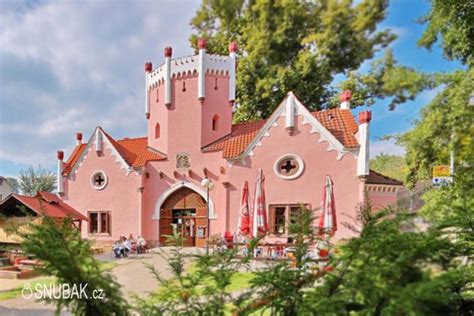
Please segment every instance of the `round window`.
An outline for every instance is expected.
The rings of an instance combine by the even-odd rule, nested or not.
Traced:
[[[294,154],[287,154],[277,159],[274,165],[274,171],[276,175],[283,179],[288,180],[294,179],[300,176],[304,169],[304,163],[302,159],[298,156]]]
[[[93,173],[91,179],[91,183],[92,187],[98,190],[101,190],[105,188],[107,184],[107,177],[103,171],[97,171]]]

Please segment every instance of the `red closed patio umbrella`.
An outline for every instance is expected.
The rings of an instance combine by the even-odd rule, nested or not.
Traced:
[[[253,211],[252,221],[252,233],[255,238],[260,235],[264,235],[268,231],[268,227],[266,210],[265,193],[264,188],[265,178],[263,174],[263,170],[259,169],[257,172],[257,179],[255,191]]]
[[[327,174],[325,181],[321,202],[321,206],[319,223],[318,227],[321,234],[325,234],[331,236],[333,236],[337,229],[337,223],[335,202],[333,184],[331,177]]]
[[[249,193],[248,185],[248,181],[245,181],[244,184],[242,191],[242,196],[240,212],[239,217],[238,228],[238,232],[244,235],[246,235],[250,234],[251,227],[250,226],[250,216],[248,199]]]

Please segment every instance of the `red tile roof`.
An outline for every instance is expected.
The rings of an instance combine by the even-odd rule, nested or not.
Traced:
[[[35,197],[31,197],[17,194],[12,194],[11,198],[14,198],[39,215],[43,215],[55,218],[66,218],[68,217],[74,220],[83,220],[88,221],[88,218],[70,206],[59,199],[55,194],[47,192],[39,192]]]
[[[347,148],[353,148],[359,146],[358,142],[354,135],[358,130],[358,126],[350,110],[346,109],[329,109],[331,110],[318,111],[312,113],[315,118],[332,134]]]
[[[222,158],[234,158],[240,155],[254,139],[261,128],[265,124],[266,120],[257,121],[241,123],[232,125],[231,133],[228,135],[203,148],[203,152],[217,151],[222,150]],[[340,109],[332,109],[328,110],[313,112],[313,116],[347,148],[354,148],[359,146],[358,142],[354,135],[358,129],[356,122],[350,110]],[[119,153],[130,166],[134,168],[143,167],[147,161],[160,160],[167,158],[164,155],[150,149],[147,144],[147,137],[124,139],[116,141],[108,134],[104,132],[109,141],[112,143]],[[67,175],[78,160],[84,149],[87,144],[81,144],[76,147],[66,163],[64,174]]]
[[[133,138],[127,138],[116,141],[108,134],[103,132],[129,166],[136,168],[143,167],[147,161],[161,160],[167,157],[148,148],[147,137]],[[75,163],[77,162],[86,146],[86,144],[81,144],[76,147],[67,161],[64,170],[64,175],[68,175]]]
[[[358,130],[358,126],[350,110],[340,109],[333,109],[324,111],[312,112],[313,116],[347,148],[352,148],[360,146],[354,135]],[[238,156],[244,151],[254,138],[266,121],[261,119],[260,121],[241,123],[232,126],[231,134],[203,148],[203,151],[212,151],[223,150],[223,158],[234,158]]]
[[[136,168],[145,166],[147,161],[151,161],[162,160],[166,158],[166,156],[148,148],[148,137],[130,138],[126,138],[118,141],[114,140],[111,136],[104,132],[119,153],[131,167]]]
[[[381,174],[373,170],[370,170],[370,172],[365,183],[370,184],[390,185],[399,186],[403,186],[402,182],[397,180]]]
[[[222,150],[223,152],[223,158],[232,158],[237,156],[242,153],[245,149],[255,137],[258,132],[265,123],[265,120],[261,120],[259,121],[249,122],[232,125],[232,129],[230,134],[211,144],[202,149],[206,152]]]

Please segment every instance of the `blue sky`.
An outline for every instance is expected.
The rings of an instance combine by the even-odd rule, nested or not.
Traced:
[[[116,138],[145,136],[146,124],[143,113],[144,89],[143,63],[150,60],[155,64],[162,62],[163,47],[172,45],[174,57],[192,53],[187,40],[191,32],[189,22],[199,4],[199,0],[163,1],[142,0],[138,1],[23,1],[3,0],[0,4],[0,175],[12,176],[31,165],[55,169],[55,150],[64,150],[67,156],[75,145],[75,133],[79,131],[85,134],[86,139],[97,125],[102,126]],[[391,28],[399,37],[392,47],[398,62],[426,72],[449,71],[460,67],[458,63],[446,61],[437,45],[431,53],[417,47],[416,43],[424,27],[415,21],[429,11],[429,1],[393,0],[389,8],[388,16],[381,26]],[[402,153],[402,149],[394,145],[392,141],[379,141],[377,137],[406,131],[418,116],[421,108],[435,95],[436,91],[428,91],[423,93],[414,101],[401,105],[394,111],[388,111],[386,102],[380,102],[372,107],[373,119],[371,128],[372,154],[383,152],[392,153]]]

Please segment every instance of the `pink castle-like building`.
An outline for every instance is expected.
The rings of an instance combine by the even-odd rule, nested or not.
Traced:
[[[317,212],[326,175],[330,175],[334,183],[338,225],[335,239],[350,237],[354,233],[340,223],[354,221],[357,207],[363,200],[365,189],[376,208],[396,202],[401,183],[369,170],[369,128],[371,117],[371,111],[359,112],[357,124],[350,110],[350,91],[342,92],[340,108],[315,112],[310,112],[291,91],[287,95],[268,119],[245,123],[231,124],[235,97],[237,44],[230,43],[228,56],[207,54],[205,40],[198,40],[199,51],[198,55],[173,59],[171,47],[165,48],[165,62],[154,69],[151,63],[145,63],[145,116],[148,128],[146,137],[116,140],[99,126],[95,129],[87,142],[83,143],[81,133],[77,133],[77,145],[66,162],[62,152],[58,152],[58,192],[62,200],[89,218],[87,225],[82,225],[82,236],[106,243],[111,243],[122,235],[141,235],[155,245],[161,245],[174,226],[185,236],[187,246],[204,246],[208,232],[212,235],[237,230],[243,183],[249,181],[251,205],[257,170],[262,168],[266,179],[265,187],[270,237],[285,238],[289,216],[303,203]],[[207,199],[207,189],[200,184],[205,177],[214,184]]]

